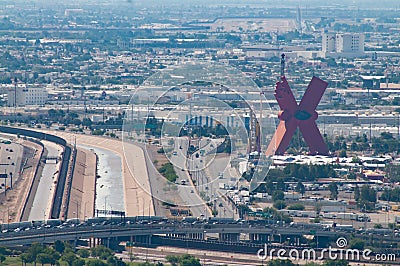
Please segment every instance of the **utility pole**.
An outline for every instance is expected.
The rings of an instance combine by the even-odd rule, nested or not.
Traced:
[[[14,118],[16,121],[16,113],[17,97],[17,81],[18,81],[16,77],[14,79],[14,105],[13,103],[14,107],[13,105],[14,109]]]

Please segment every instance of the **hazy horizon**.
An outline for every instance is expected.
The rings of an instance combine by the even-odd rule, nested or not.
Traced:
[[[151,6],[155,7],[161,4],[165,6],[171,5],[171,6],[179,4],[184,6],[197,5],[254,5],[259,6],[282,7],[287,7],[306,6],[310,7],[312,6],[316,7],[329,6],[356,6],[360,8],[377,8],[381,9],[400,8],[400,0],[383,0],[379,1],[371,0],[350,0],[352,1],[343,0],[288,0],[283,3],[278,3],[274,0],[205,0],[192,0],[188,1],[180,0],[153,0],[144,2],[140,0],[72,0],[68,1],[62,0],[55,0],[50,2],[46,0],[33,0],[27,1],[21,0],[13,1],[1,1],[5,4],[12,4],[16,3],[21,4],[36,4],[53,5],[57,3],[67,5],[65,6],[82,5],[92,5],[97,4],[101,5],[120,4],[131,4],[143,6]]]

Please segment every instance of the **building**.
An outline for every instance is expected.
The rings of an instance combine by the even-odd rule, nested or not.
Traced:
[[[7,89],[8,106],[13,107],[23,106],[30,105],[44,105],[48,99],[48,95],[47,91],[45,87],[32,87],[24,85],[18,85],[17,87],[11,86]]]
[[[362,55],[364,54],[364,44],[365,38],[364,34],[354,33],[324,33],[322,36],[322,51],[325,56],[336,57],[338,56],[351,57]]]
[[[327,53],[335,53],[336,51],[336,34],[332,33],[324,33],[322,36],[322,52]]]

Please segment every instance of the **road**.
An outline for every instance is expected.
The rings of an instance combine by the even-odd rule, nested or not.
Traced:
[[[1,184],[0,189],[0,193],[4,191],[4,186],[11,187],[10,182],[11,182],[10,177],[11,172],[13,176],[12,180],[13,184],[17,181],[20,175],[21,168],[21,164],[23,164],[23,157],[24,147],[18,143],[9,143],[11,144],[2,143],[0,151],[0,158],[1,162],[0,167],[0,173],[7,173],[8,175],[7,180],[2,180],[0,183]],[[0,140],[4,140],[5,142],[9,141],[11,142],[11,136],[10,139],[0,138]]]
[[[51,208],[55,191],[55,186],[60,168],[61,164],[61,161],[56,162],[56,160],[46,160],[38,186],[28,218],[28,220],[44,220],[44,218],[50,217]],[[63,152],[63,148],[61,146],[49,141],[42,141],[44,146],[47,151],[47,157],[61,157],[61,153]]]
[[[176,183],[178,184],[178,192],[184,202],[186,206],[190,207],[191,212],[194,217],[207,217],[211,215],[209,208],[206,205],[204,200],[200,196],[190,177],[188,170],[188,160],[187,156],[189,147],[189,142],[188,138],[184,137],[179,137],[174,139],[174,147],[171,158],[171,162],[175,165],[175,170],[178,176]]]
[[[173,150],[166,155],[174,165],[178,176],[177,185],[178,183],[178,192],[188,207],[190,206],[193,216],[198,217],[209,217],[211,214],[211,209],[205,206],[205,202],[212,202],[218,212],[218,217],[232,217],[237,218],[237,215],[227,201],[220,196],[221,192],[225,193],[227,191],[219,191],[218,174],[226,171],[232,171],[229,166],[229,157],[222,163],[221,159],[216,160],[216,148],[225,140],[221,139],[212,139],[208,138],[192,139],[190,143],[188,137],[176,137],[173,142]],[[189,151],[190,146],[195,147],[194,150]]]
[[[235,169],[230,167],[230,159],[229,155],[216,154],[216,149],[225,139],[216,139],[202,138],[197,140],[195,144],[198,148],[198,151],[190,155],[188,161],[189,171],[195,183],[196,183],[198,192],[202,194],[204,198],[213,203],[212,209],[217,211],[217,217],[228,218],[239,218],[238,214],[235,212],[235,208],[222,196],[227,192],[219,187],[220,183],[226,184],[231,177],[235,179],[235,181],[231,182],[233,185],[237,183],[238,179]]]
[[[238,185],[239,180],[239,176],[236,170],[230,166],[230,159],[229,155],[221,154],[215,158],[210,164],[205,171],[210,178],[210,194],[214,195],[216,206],[218,213],[218,217],[232,217],[238,219],[240,215],[236,212],[236,208],[232,204],[226,197],[227,190],[223,188],[228,186],[230,187]]]

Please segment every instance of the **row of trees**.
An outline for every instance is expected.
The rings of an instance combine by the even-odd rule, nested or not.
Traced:
[[[42,264],[59,265],[59,261],[64,261],[70,266],[81,266],[85,265],[92,266],[105,266],[109,265],[124,266],[127,264],[114,256],[114,252],[112,250],[101,245],[90,249],[80,249],[75,253],[73,249],[70,245],[58,240],[51,246],[46,246],[36,243],[34,243],[20,256],[23,264],[32,263],[38,263]],[[84,260],[90,256],[96,259]]]

